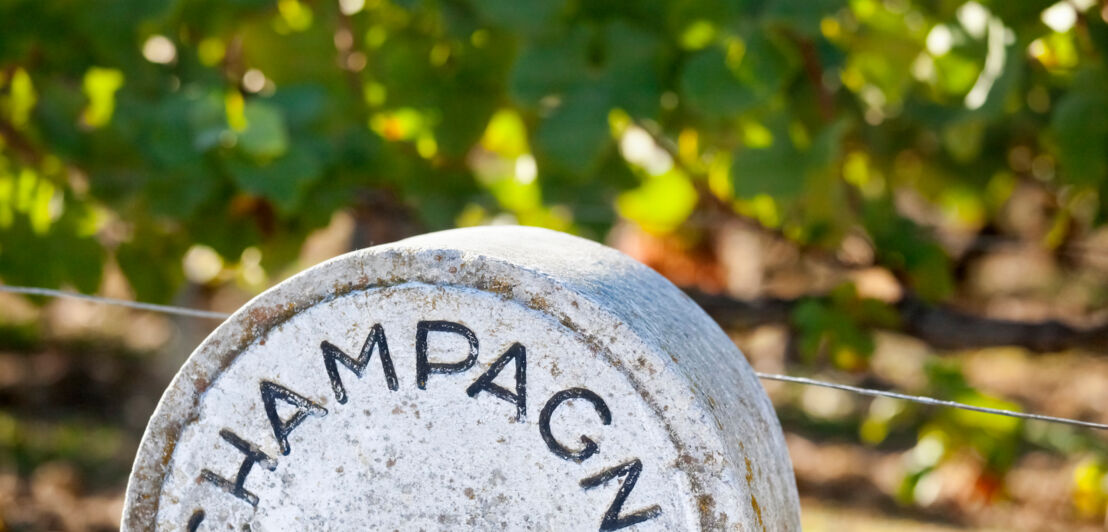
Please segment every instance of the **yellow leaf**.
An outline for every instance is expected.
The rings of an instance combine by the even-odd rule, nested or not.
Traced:
[[[675,169],[665,173],[650,177],[639,187],[623,193],[617,198],[616,207],[621,216],[637,223],[647,231],[658,233],[671,232],[687,219],[695,207],[698,200],[697,192],[685,174]]]
[[[712,43],[716,36],[717,32],[716,27],[708,20],[702,19],[695,21],[685,28],[681,36],[681,44],[685,49],[692,50],[702,49]]]
[[[496,112],[490,120],[480,144],[484,149],[510,159],[514,159],[528,152],[526,129],[522,119],[516,111],[508,109],[503,109]]]
[[[23,68],[17,68],[13,74],[11,79],[9,107],[10,121],[14,127],[21,128],[27,123],[30,113],[38,100],[29,74]]]
[[[124,83],[124,76],[121,71],[108,68],[92,67],[86,72],[83,82],[83,90],[89,102],[82,115],[83,123],[90,128],[98,128],[109,123],[114,112],[115,94]]]
[[[225,110],[227,117],[228,125],[235,131],[240,132],[245,131],[248,126],[248,122],[245,115],[245,101],[241,93],[237,91],[229,91],[225,98]]]

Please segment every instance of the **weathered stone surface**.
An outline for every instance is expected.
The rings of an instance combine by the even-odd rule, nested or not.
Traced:
[[[444,231],[345,255],[306,271],[260,295],[235,314],[198,347],[167,390],[144,436],[128,489],[123,525],[126,530],[164,529],[339,530],[599,530],[798,530],[799,512],[793,475],[779,425],[758,380],[731,341],[690,299],[656,273],[614,250],[574,237],[540,229],[503,227]]]

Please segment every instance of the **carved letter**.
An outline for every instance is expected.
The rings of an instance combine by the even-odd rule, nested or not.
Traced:
[[[205,517],[205,513],[203,509],[199,509],[194,512],[190,518],[187,523],[187,532],[196,532],[201,524]]]
[[[593,392],[584,388],[571,388],[557,393],[549,399],[540,414],[539,426],[541,435],[550,450],[556,455],[564,459],[579,462],[586,460],[598,451],[598,445],[586,436],[582,435],[580,439],[584,446],[580,451],[574,451],[564,446],[555,440],[551,431],[550,423],[552,415],[559,405],[565,401],[572,399],[584,399],[590,402],[594,407],[604,425],[609,425],[611,421],[611,413],[603,399]]]
[[[337,400],[341,404],[345,404],[348,399],[345,388],[339,376],[337,362],[342,364],[355,373],[360,379],[369,363],[375,347],[378,351],[388,388],[393,391],[398,390],[398,381],[390,355],[385,334],[383,328],[380,324],[375,324],[364,342],[358,358],[354,359],[337,347],[324,340],[321,345],[325,367]]]
[[[601,531],[611,531],[621,529],[657,517],[661,512],[661,508],[657,505],[620,517],[620,513],[624,503],[635,486],[642,470],[642,462],[637,458],[602,472],[596,475],[582,480],[579,484],[586,490],[599,486],[615,478],[626,476],[618,491],[614,500],[603,516],[599,529]]]
[[[226,428],[219,432],[221,437],[245,455],[234,482],[228,480],[207,469],[201,470],[201,478],[218,486],[228,493],[254,506],[258,504],[258,497],[245,489],[244,484],[254,464],[258,463],[268,470],[273,471],[277,465],[276,461],[271,458],[252,444],[242,439]],[[200,525],[195,513],[190,520],[190,527],[195,519],[196,525]],[[203,519],[202,511],[199,518]]]
[[[416,343],[416,361],[417,385],[419,389],[426,389],[426,382],[429,374],[448,374],[464,372],[473,366],[477,359],[478,351],[478,341],[476,335],[468,328],[460,324],[447,321],[420,321],[417,326]],[[430,362],[428,358],[427,339],[429,332],[448,332],[463,336],[469,342],[469,352],[466,358],[458,362]]]
[[[278,384],[263,380],[260,385],[260,390],[266,413],[281,451],[283,455],[288,455],[291,451],[288,441],[288,436],[308,415],[319,416],[327,415],[326,409]],[[297,408],[296,412],[287,420],[282,420],[278,415],[276,402],[277,398]]]
[[[470,397],[474,397],[482,391],[487,391],[496,397],[513,404],[517,407],[517,421],[523,421],[526,413],[526,350],[524,346],[515,342],[505,353],[492,364],[490,368],[468,387],[466,392]],[[515,359],[515,394],[492,382],[511,359]]]

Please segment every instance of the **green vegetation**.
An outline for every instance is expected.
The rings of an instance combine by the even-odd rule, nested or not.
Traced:
[[[941,308],[965,300],[967,257],[993,240],[1029,242],[1053,257],[1068,257],[1108,221],[1108,9],[1092,1],[934,0],[624,0],[596,2],[569,0],[196,0],[94,0],[85,3],[6,0],[0,4],[0,278],[5,284],[99,290],[107,265],[118,264],[139,301],[170,302],[188,280],[215,285],[222,265],[237,268],[246,289],[258,291],[291,266],[306,236],[341,211],[367,212],[389,203],[388,212],[427,230],[511,219],[600,238],[621,218],[654,235],[700,246],[716,221],[740,220],[834,266],[882,268],[912,304]],[[807,294],[786,311],[801,361],[854,372],[864,372],[875,348],[875,329],[918,330],[903,304],[873,298],[845,282],[827,293]],[[976,452],[987,471],[1001,475],[1028,443],[1022,424],[965,414],[885,410],[850,425],[862,440],[877,446],[908,417],[921,445],[934,439]],[[978,405],[1016,406],[972,389],[952,363],[928,368],[925,392]],[[1010,200],[1018,188],[1040,196],[1048,221],[1043,231],[1013,229]],[[1099,459],[1083,468],[1077,481],[1090,515],[1102,515],[1108,460]],[[864,242],[864,259],[842,259],[851,238]],[[933,462],[905,481],[906,500]],[[14,328],[5,343],[35,342]],[[203,272],[189,274],[182,265],[192,260]]]
[[[141,299],[166,301],[183,280],[179,261],[193,243],[207,245],[230,263],[257,246],[266,266],[286,263],[306,233],[326,223],[334,211],[356,205],[365,189],[388,189],[430,229],[479,222],[506,210],[523,222],[599,235],[618,213],[663,233],[679,226],[709,196],[804,245],[835,249],[847,232],[861,228],[873,242],[877,259],[924,297],[940,301],[956,290],[950,260],[929,229],[903,217],[892,207],[894,190],[908,189],[934,205],[944,224],[969,233],[987,229],[1017,181],[1032,178],[1055,196],[1057,223],[1043,243],[1054,248],[1103,221],[1108,187],[1108,26],[1097,9],[1058,11],[1045,25],[1042,2],[776,1],[615,2],[363,1],[98,2],[82,7],[27,1],[6,2],[0,10],[5,26],[0,39],[0,235],[0,274],[9,283],[96,290],[105,258],[117,259]]]

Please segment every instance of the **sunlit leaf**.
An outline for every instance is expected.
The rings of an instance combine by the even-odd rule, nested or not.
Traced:
[[[687,219],[697,204],[698,198],[697,192],[687,177],[677,170],[672,170],[664,174],[647,177],[641,186],[624,193],[617,199],[616,205],[621,216],[634,221],[647,230],[664,233],[671,231]]]
[[[37,103],[37,96],[30,75],[23,68],[16,68],[11,76],[8,89],[10,95],[6,98],[0,98],[0,103],[5,109],[13,126],[20,129],[27,123],[31,111]]]
[[[116,69],[93,67],[84,73],[83,90],[89,102],[82,116],[84,124],[92,128],[103,126],[111,120],[115,105],[115,94],[122,86],[124,82],[124,76],[122,72]]]

